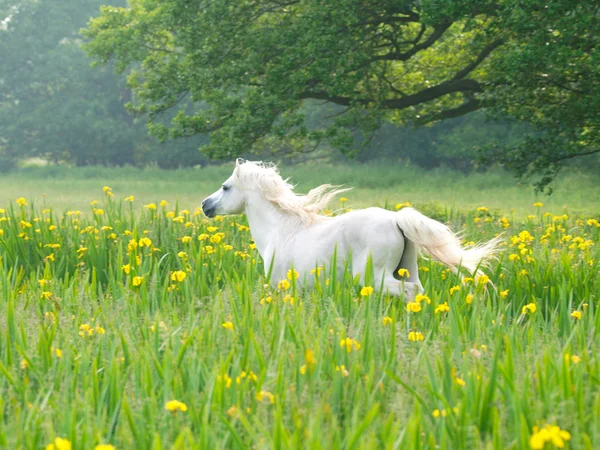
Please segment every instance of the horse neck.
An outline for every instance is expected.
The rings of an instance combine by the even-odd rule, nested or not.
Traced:
[[[270,259],[272,255],[266,254],[273,251],[274,241],[280,234],[283,228],[287,228],[291,218],[290,215],[282,212],[277,207],[260,195],[255,195],[246,203],[245,214],[246,214],[253,238],[259,252],[263,258]]]

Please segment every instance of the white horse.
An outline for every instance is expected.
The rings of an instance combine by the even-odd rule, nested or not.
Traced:
[[[271,279],[274,284],[285,278],[291,267],[299,273],[298,283],[310,286],[315,279],[309,273],[318,266],[327,266],[336,250],[338,269],[343,269],[344,261],[350,256],[353,275],[362,274],[370,256],[376,282],[383,282],[384,289],[393,295],[405,295],[408,300],[424,291],[418,276],[417,258],[419,249],[456,271],[460,266],[477,275],[481,264],[496,251],[498,239],[464,250],[457,236],[445,225],[427,217],[411,208],[404,208],[396,212],[374,207],[350,212],[333,217],[318,214],[334,197],[345,190],[329,185],[322,185],[312,190],[306,195],[296,195],[291,185],[280,176],[275,165],[238,159],[232,176],[225,181],[220,189],[202,201],[203,213],[208,216],[245,213],[258,251],[264,261],[265,271],[272,270]],[[401,278],[398,274],[398,269],[406,269],[409,275]]]

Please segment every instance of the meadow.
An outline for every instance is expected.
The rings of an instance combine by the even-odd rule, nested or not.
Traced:
[[[410,305],[381,291],[366,267],[367,285],[360,284],[348,272],[338,273],[319,268],[304,276],[316,277],[315,290],[299,290],[293,270],[285,280],[268,280],[243,215],[205,219],[198,206],[231,173],[231,167],[163,172],[158,170],[33,168],[2,178],[0,187],[0,448],[49,449],[138,449],[270,448],[503,449],[600,448],[600,356],[599,329],[600,200],[593,177],[570,173],[558,181],[553,197],[539,197],[502,173],[464,175],[449,171],[421,172],[410,167],[297,167],[282,171],[299,183],[299,192],[326,182],[356,186],[326,212],[341,215],[346,209],[374,205],[400,210],[409,203],[462,233],[465,246],[503,233],[506,243],[483,277],[456,274],[436,262],[421,258],[419,269],[426,293]]]

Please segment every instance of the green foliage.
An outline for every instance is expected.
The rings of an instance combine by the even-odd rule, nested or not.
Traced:
[[[498,16],[501,25],[508,33],[506,44],[497,56],[492,77],[494,104],[493,114],[497,117],[511,117],[528,123],[535,133],[516,145],[497,146],[488,150],[484,158],[492,162],[499,161],[522,177],[541,175],[536,187],[543,189],[563,166],[568,159],[600,152],[600,37],[597,32],[600,26],[597,1],[574,2],[562,0],[554,0],[541,4],[535,1],[523,2],[506,2]]]
[[[382,123],[421,124],[460,116],[483,107],[499,116],[531,121],[539,133],[509,153],[488,150],[486,163],[499,161],[522,175],[543,171],[542,185],[547,183],[567,157],[597,151],[598,78],[597,41],[598,16],[594,2],[552,1],[541,7],[537,1],[480,2],[471,0],[451,1],[291,1],[287,2],[224,0],[191,3],[185,0],[132,0],[129,8],[105,7],[85,32],[88,52],[102,62],[114,61],[118,71],[129,71],[129,85],[138,93],[130,106],[133,111],[148,113],[154,124],[152,131],[163,138],[212,133],[206,153],[214,157],[230,157],[251,151],[287,153],[311,151],[322,145],[336,147],[349,154],[356,153],[357,135],[365,145]],[[336,104],[344,108],[328,120],[315,123],[305,101],[311,99]],[[561,121],[562,104],[568,104],[569,118]],[[164,120],[164,112],[174,107],[177,111],[170,120]],[[542,143],[529,149],[533,138]]]

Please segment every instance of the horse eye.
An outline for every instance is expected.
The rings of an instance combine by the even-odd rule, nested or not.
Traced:
[[[225,191],[229,190],[229,187],[224,185],[222,187],[223,191]]]

